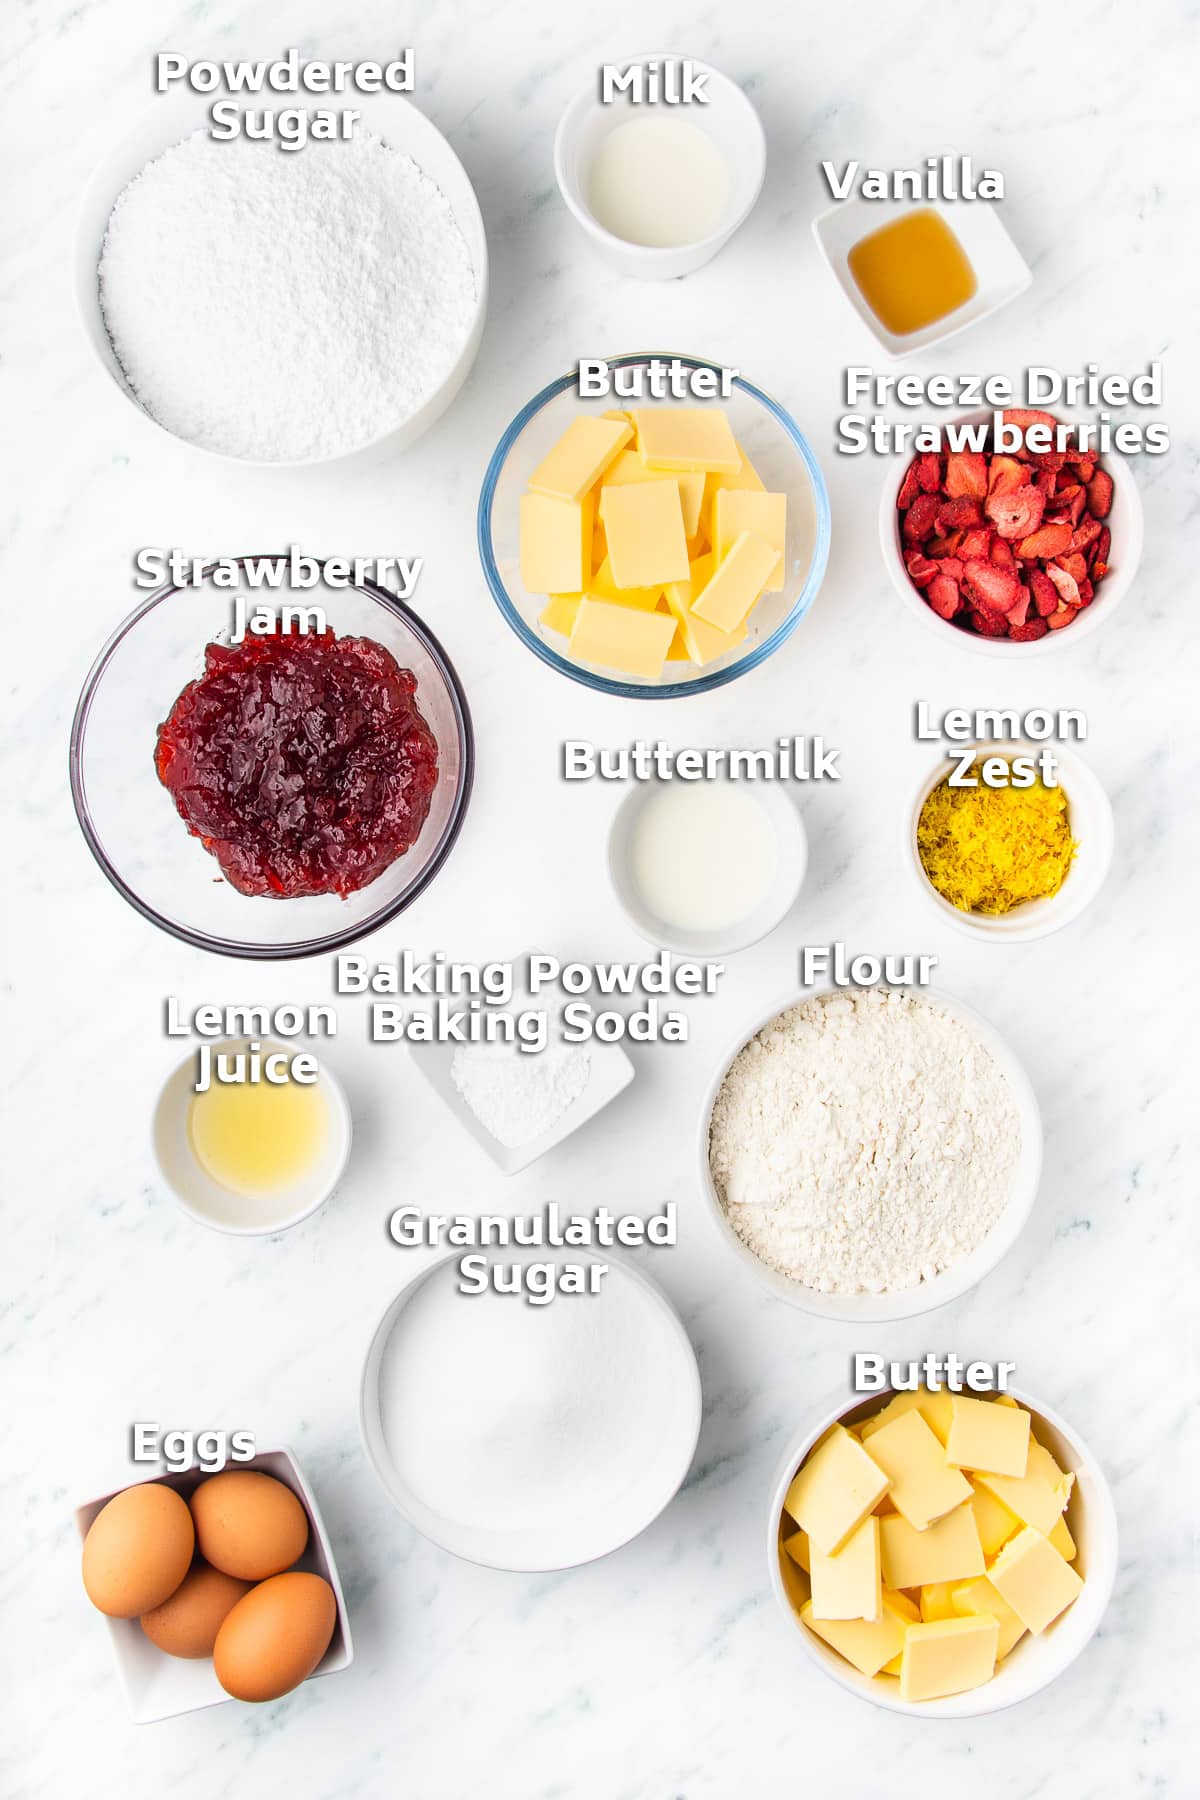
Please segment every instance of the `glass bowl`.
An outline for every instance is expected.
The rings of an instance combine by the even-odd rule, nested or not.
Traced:
[[[112,635],[87,677],[73,720],[70,754],[71,793],[85,838],[107,878],[145,918],[187,943],[218,953],[257,959],[282,959],[328,952],[353,943],[395,917],[429,885],[449,854],[461,827],[472,784],[474,749],[469,711],[457,675],[437,640],[405,604],[368,581],[348,588],[217,588],[207,574],[198,587],[165,586],[143,602]],[[381,644],[417,678],[416,701],[438,743],[439,769],[428,816],[416,843],[371,883],[344,899],[335,895],[280,899],[243,895],[223,878],[215,858],[190,834],[154,769],[156,733],[182,689],[201,673],[206,645],[231,637],[233,602],[240,595],[258,606],[319,605],[336,634],[368,637]]]
[[[684,404],[678,401],[579,400],[574,371],[552,382],[523,407],[504,433],[488,465],[480,497],[477,530],[479,552],[487,582],[504,618],[530,650],[553,669],[597,691],[627,698],[664,699],[704,693],[720,687],[759,666],[787,640],[809,610],[824,577],[830,545],[830,507],[824,479],[809,444],[791,416],[764,392],[736,376],[730,399],[703,403],[724,407],[735,436],[770,490],[788,495],[788,519],[784,589],[764,595],[751,613],[748,635],[735,651],[701,669],[684,663],[669,663],[670,678],[656,681],[611,673],[572,661],[565,653],[565,640],[538,624],[547,597],[526,593],[519,576],[519,500],[529,476],[579,412],[599,413],[624,405]],[[607,358],[610,369],[644,366],[651,361],[676,362],[690,369],[718,369],[712,362],[672,352],[641,352]]]

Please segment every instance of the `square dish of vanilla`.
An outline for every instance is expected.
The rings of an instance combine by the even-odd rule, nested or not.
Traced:
[[[980,1688],[1067,1613],[1085,1585],[1072,1522],[1077,1502],[1075,1472],[1061,1465],[1034,1415],[1010,1397],[980,1398],[920,1388],[859,1409],[820,1438],[793,1475],[780,1520],[778,1551],[784,1588],[799,1622],[864,1678],[892,1683],[901,1701],[915,1704]]]
[[[536,602],[539,631],[560,653],[582,666],[647,684],[679,681],[741,657],[780,624],[807,574],[808,558],[801,555],[801,505],[757,465],[750,450],[737,438],[725,405],[649,405],[595,412],[578,411],[532,468],[519,504],[519,583]]]

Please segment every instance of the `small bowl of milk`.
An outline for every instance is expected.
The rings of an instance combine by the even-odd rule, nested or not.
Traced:
[[[680,954],[703,957],[732,954],[762,939],[780,923],[797,898],[807,867],[807,840],[801,817],[787,792],[771,781],[752,781],[722,775],[690,781],[677,777],[639,782],[620,803],[610,831],[608,853],[610,879],[620,904],[633,925],[649,942]]]
[[[554,154],[556,178],[567,206],[606,260],[624,273],[651,280],[684,276],[711,260],[749,215],[761,190],[766,164],[765,136],[754,106],[736,83],[702,61],[657,53],[610,65],[627,84],[605,100],[603,74],[567,106],[557,130]]]

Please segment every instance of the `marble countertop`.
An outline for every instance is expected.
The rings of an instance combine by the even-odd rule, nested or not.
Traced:
[[[336,28],[314,0],[206,0],[199,6],[33,0],[5,21],[0,132],[9,167],[3,285],[6,847],[8,868],[4,1371],[8,1399],[2,1506],[3,1794],[209,1800],[228,1794],[520,1800],[690,1800],[783,1790],[862,1800],[913,1786],[1003,1800],[1115,1800],[1190,1792],[1195,1771],[1195,1210],[1186,1156],[1190,875],[1179,825],[1194,809],[1187,660],[1195,651],[1196,370],[1190,305],[1197,202],[1184,170],[1191,10],[1177,0],[1132,41],[1109,5],[836,9],[516,5],[353,5]],[[403,1048],[367,1045],[361,1002],[344,1000],[332,1055],[356,1110],[357,1153],[334,1203],[283,1239],[241,1242],[196,1228],[161,1189],[147,1146],[151,1100],[178,1051],[162,1037],[162,1003],[330,999],[327,961],[264,968],[205,956],[154,932],[105,884],[80,837],[67,792],[66,737],[80,683],[100,643],[133,604],[131,552],[152,542],[210,555],[292,540],[311,552],[425,557],[417,603],[456,659],[476,718],[480,775],[464,835],[442,879],[369,948],[501,957],[534,944],[588,959],[641,952],[604,879],[603,838],[618,792],[557,779],[562,738],[746,744],[817,731],[842,751],[844,781],[799,794],[812,847],[808,884],[784,927],[734,960],[720,995],[694,1007],[688,1045],[643,1051],[619,1110],[510,1183],[428,1098]],[[466,389],[419,447],[363,475],[234,471],[150,431],[96,368],[73,311],[71,238],[79,193],[97,156],[149,100],[152,52],[273,56],[294,41],[307,56],[380,57],[417,45],[418,103],[450,138],[476,184],[491,246],[492,296],[483,349]],[[1163,358],[1172,455],[1138,462],[1148,530],[1140,579],[1113,624],[1009,670],[917,628],[892,593],[875,540],[880,464],[833,454],[841,369],[873,358],[871,341],[818,261],[808,222],[827,203],[821,159],[899,166],[952,148],[1006,174],[1006,221],[1036,276],[1024,298],[946,348],[936,367],[1014,372],[1030,361],[1131,371]],[[685,1490],[648,1532],[602,1564],[540,1579],[489,1572],[442,1554],[399,1519],[366,1464],[355,1419],[359,1373],[373,1322],[416,1264],[385,1237],[388,1210],[405,1197],[445,1210],[679,1202],[683,1241],[647,1264],[679,1307],[699,1354],[706,1401],[700,1448]],[[787,1440],[841,1393],[856,1348],[910,1356],[943,1349],[1018,1361],[1019,1379],[1083,1433],[1112,1479],[1123,1538],[1117,1590],[1098,1637],[1065,1676],[1014,1714],[943,1725],[879,1713],[828,1683],[803,1655],[768,1589],[762,1534],[769,1485]],[[1028,1067],[1044,1113],[1047,1160],[1034,1218],[998,1271],[958,1304],[862,1337],[777,1303],[741,1274],[702,1211],[692,1172],[697,1113],[709,1074],[743,1025],[795,991],[797,947],[840,939],[856,950],[937,952],[941,984],[989,1016]],[[735,363],[794,411],[824,464],[835,520],[829,574],[812,614],[783,652],[749,678],[687,705],[616,703],[554,676],[521,648],[487,596],[474,553],[474,504],[486,457],[519,404],[579,355],[650,344]],[[257,1712],[230,1705],[144,1728],[127,1720],[103,1628],[80,1593],[72,1508],[129,1476],[123,1450],[131,1420],[236,1427],[293,1447],[320,1498],[346,1587],[358,1653],[352,1668]],[[1089,912],[1060,936],[1018,947],[982,945],[941,926],[901,866],[898,821],[930,754],[911,734],[916,699],[938,706],[1075,705],[1088,713],[1086,755],[1113,797],[1119,846],[1111,880]],[[637,285],[597,263],[556,195],[550,153],[558,112],[600,64],[657,42],[706,57],[746,85],[768,129],[768,182],[752,219],[716,263],[680,284]]]

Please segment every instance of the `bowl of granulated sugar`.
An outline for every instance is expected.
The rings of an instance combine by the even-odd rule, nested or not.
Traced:
[[[85,197],[77,234],[77,296],[87,335],[106,374],[145,417],[185,443],[226,459],[266,466],[305,466],[389,452],[414,442],[442,413],[463,385],[480,345],[486,308],[487,247],[479,206],[465,170],[445,138],[417,108],[398,95],[354,95],[358,118],[351,135],[284,154],[275,142],[242,137],[213,141],[204,96],[182,92],[160,101],[142,124],[97,167]]]

